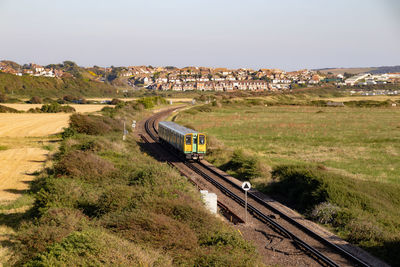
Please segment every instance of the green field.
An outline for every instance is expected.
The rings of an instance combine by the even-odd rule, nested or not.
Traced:
[[[185,111],[172,118],[177,122],[208,134],[208,160],[239,179],[248,179],[258,189],[274,196],[301,212],[307,217],[325,225],[347,240],[371,252],[394,266],[398,266],[400,260],[400,248],[400,109],[396,107],[351,108],[346,107],[286,106],[265,106],[265,102],[247,100],[235,102],[223,101]]]
[[[269,107],[261,106],[241,107],[223,107],[212,112],[203,112],[192,115],[187,113],[178,117],[178,122],[193,125],[197,130],[201,130],[223,142],[228,147],[246,150],[258,155],[266,163],[271,167],[284,163],[320,163],[339,173],[360,179],[383,182],[400,183],[400,161],[398,157],[400,153],[400,109],[394,108],[335,108],[290,106],[280,107]]]

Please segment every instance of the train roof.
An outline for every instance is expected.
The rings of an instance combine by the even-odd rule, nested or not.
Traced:
[[[160,124],[158,125],[163,125],[163,126],[171,129],[183,135],[191,133],[199,133],[193,129],[187,128],[174,122],[170,121],[162,121],[158,123]]]

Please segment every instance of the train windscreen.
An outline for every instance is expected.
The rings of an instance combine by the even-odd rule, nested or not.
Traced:
[[[205,143],[205,136],[204,135],[200,135],[199,138],[199,143],[200,145],[204,145]]]
[[[191,145],[191,137],[192,136],[188,135],[186,137],[186,145]]]

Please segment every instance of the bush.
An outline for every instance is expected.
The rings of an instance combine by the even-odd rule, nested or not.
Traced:
[[[32,108],[27,111],[29,113],[58,113],[63,112],[68,113],[72,113],[76,111],[73,107],[66,105],[67,106],[62,106],[58,103],[56,102],[52,102],[54,103],[43,105],[40,109],[38,108]]]
[[[20,113],[22,112],[17,110],[13,108],[12,108],[2,105],[0,105],[0,113]]]
[[[115,98],[111,100],[110,104],[112,105],[116,105],[122,102],[125,102],[119,99]]]
[[[65,155],[55,166],[55,170],[56,174],[77,177],[83,177],[87,179],[96,180],[100,177],[109,174],[115,170],[113,164],[106,160],[98,156],[91,152],[84,151],[74,151]]]
[[[70,128],[74,129],[76,132],[91,135],[99,135],[114,131],[122,131],[123,127],[121,122],[115,119],[110,118],[101,116],[87,115],[77,114],[73,114],[70,118]]]
[[[83,229],[88,222],[86,217],[78,210],[67,208],[51,208],[39,219],[35,222],[26,223],[21,226],[21,230],[17,236],[18,245],[17,246],[21,256],[20,261],[26,261],[34,257],[38,253],[44,252],[47,247],[60,241],[73,231]]]
[[[145,97],[138,100],[136,101],[139,103],[143,104],[144,108],[147,109],[153,108],[154,106],[162,104],[167,104],[167,101],[163,98],[159,96],[155,96],[153,97]]]
[[[78,101],[79,99],[80,98],[72,95],[65,95],[63,98],[64,101],[69,102]]]
[[[62,139],[66,139],[71,137],[75,135],[76,133],[77,132],[73,129],[69,127],[68,128],[64,128],[64,130],[61,135],[62,135]]]
[[[132,199],[133,191],[131,187],[122,185],[118,185],[108,189],[102,194],[100,196],[97,203],[97,212],[96,210],[97,215],[102,215],[106,213],[113,212],[123,209],[129,209],[130,204],[132,203]]]
[[[236,150],[233,154],[231,160],[221,167],[223,169],[232,172],[234,176],[241,180],[250,180],[262,176],[262,174],[259,161],[256,157],[246,154],[241,150]]]
[[[309,166],[293,165],[283,165],[275,167],[272,173],[272,177],[275,182],[271,186],[271,191],[282,193],[291,201],[295,202],[297,209],[303,212],[312,208],[316,205],[327,200],[328,197],[327,186],[322,178],[321,171]]]
[[[70,266],[160,266],[171,266],[171,262],[169,258],[157,252],[143,249],[134,244],[99,229],[89,229],[91,230],[77,231],[73,232],[62,240],[62,242],[52,245],[44,252],[40,254],[25,265],[28,266],[63,266],[67,263]]]
[[[337,215],[340,208],[328,202],[324,202],[315,206],[311,214],[311,216],[314,220],[319,222],[320,223],[325,224],[332,223]]]
[[[60,104],[56,103],[50,103],[52,104],[47,104],[42,106],[40,110],[44,113],[57,113],[61,112],[70,113],[77,111],[72,107],[67,105],[68,106],[61,106]]]
[[[6,103],[7,102],[8,98],[5,94],[0,93],[0,103]]]
[[[40,97],[36,96],[33,96],[28,102],[32,104],[41,104],[43,101]]]

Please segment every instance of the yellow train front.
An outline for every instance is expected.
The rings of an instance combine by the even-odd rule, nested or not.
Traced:
[[[171,146],[185,156],[186,159],[190,159],[197,160],[203,159],[206,152],[206,138],[205,134],[198,132],[192,129],[187,128],[176,123],[169,121],[163,121],[158,123],[158,127],[159,141],[167,144]]]

